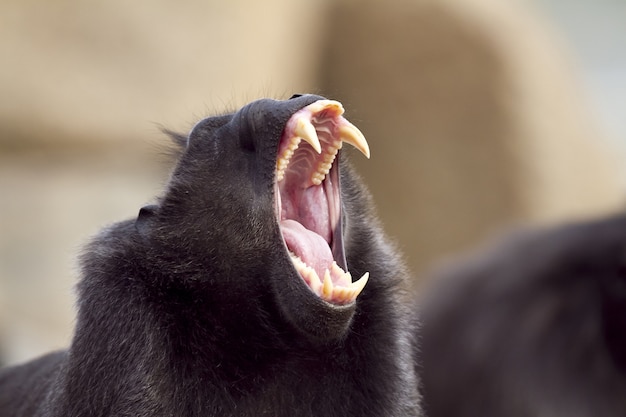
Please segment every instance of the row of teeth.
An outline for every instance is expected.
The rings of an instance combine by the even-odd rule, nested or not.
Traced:
[[[310,181],[315,185],[320,185],[330,170],[339,149],[341,149],[344,141],[354,146],[368,158],[370,157],[370,152],[368,144],[364,136],[357,127],[353,125],[344,118],[340,117],[339,135],[339,139],[335,139],[324,148],[324,155],[311,175]],[[289,144],[277,159],[277,180],[280,181],[284,178],[284,174],[290,160],[302,140],[308,143],[318,154],[322,154],[322,147],[315,127],[309,118],[306,114],[300,114],[295,122],[294,135],[289,140]],[[309,106],[314,115],[328,108],[333,108],[340,114],[344,113],[340,103],[330,100],[321,100]],[[318,130],[327,130],[322,127]]]
[[[322,299],[329,302],[337,304],[347,304],[354,302],[365,286],[369,278],[369,272],[366,272],[359,280],[352,282],[351,274],[342,270],[334,261],[330,269],[325,270],[323,281],[318,275],[316,271],[305,263],[298,257],[293,254],[290,254],[294,265],[296,269],[306,282],[311,290]],[[332,283],[331,274],[337,274],[341,277],[338,281],[346,284]]]
[[[326,148],[325,149],[324,157],[323,157],[316,170],[312,175],[311,180],[314,185],[319,185],[324,181],[325,177],[329,172],[336,156],[343,143],[342,141],[336,141]]]

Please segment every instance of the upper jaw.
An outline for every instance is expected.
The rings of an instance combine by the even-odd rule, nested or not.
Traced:
[[[359,280],[353,282],[345,261],[342,236],[340,187],[337,157],[344,142],[350,143],[369,158],[369,147],[362,133],[342,116],[344,109],[338,101],[320,99],[296,111],[287,121],[278,144],[275,177],[276,214],[285,246],[295,269],[311,291],[324,301],[334,305],[348,305],[353,303],[367,282],[369,274],[365,273]]]

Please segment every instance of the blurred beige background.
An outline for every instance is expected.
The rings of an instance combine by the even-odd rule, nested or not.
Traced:
[[[75,260],[82,244],[103,225],[135,215],[139,208],[158,194],[168,175],[167,141],[160,126],[185,132],[200,118],[265,96],[285,98],[296,92],[313,92],[343,101],[348,118],[363,130],[372,148],[372,159],[353,158],[372,191],[384,224],[417,276],[433,264],[513,226],[561,221],[620,209],[624,198],[623,142],[612,140],[596,119],[569,46],[536,3],[493,0],[394,0],[383,2],[362,0],[288,1],[152,1],[5,0],[0,3],[0,185],[0,360],[14,363],[68,344],[74,317],[72,288],[78,277]]]

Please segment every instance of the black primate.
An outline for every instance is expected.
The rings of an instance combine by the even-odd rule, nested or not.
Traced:
[[[68,349],[0,372],[0,416],[90,416],[219,416],[280,417],[317,416],[402,417],[419,415],[417,381],[411,359],[414,332],[402,301],[401,287],[406,273],[394,250],[386,242],[370,207],[370,197],[347,165],[339,163],[341,143],[348,142],[369,156],[367,144],[358,130],[341,116],[341,104],[308,94],[283,101],[259,100],[234,113],[206,119],[197,124],[188,138],[178,138],[185,148],[162,197],[154,205],[144,207],[136,219],[118,223],[102,231],[86,248],[81,259],[82,275],[78,287],[78,315],[73,341]]]
[[[582,417],[626,417],[626,215],[576,223],[547,230],[525,232],[480,256],[450,268],[437,276],[432,288],[426,292],[420,305],[423,323],[420,331],[422,342],[420,358],[425,412],[429,417],[528,417],[555,416]]]

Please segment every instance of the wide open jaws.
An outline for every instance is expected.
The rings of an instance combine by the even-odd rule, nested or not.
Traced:
[[[341,207],[338,165],[333,163],[344,142],[350,143],[369,158],[369,147],[362,133],[342,116],[344,110],[340,102],[329,100],[318,100],[293,114],[286,124],[278,148],[276,167],[276,213],[284,241],[296,270],[312,291],[325,301],[341,305],[354,302],[368,281],[369,273],[365,273],[358,281],[353,282],[350,273],[342,269],[344,253],[341,225]]]

